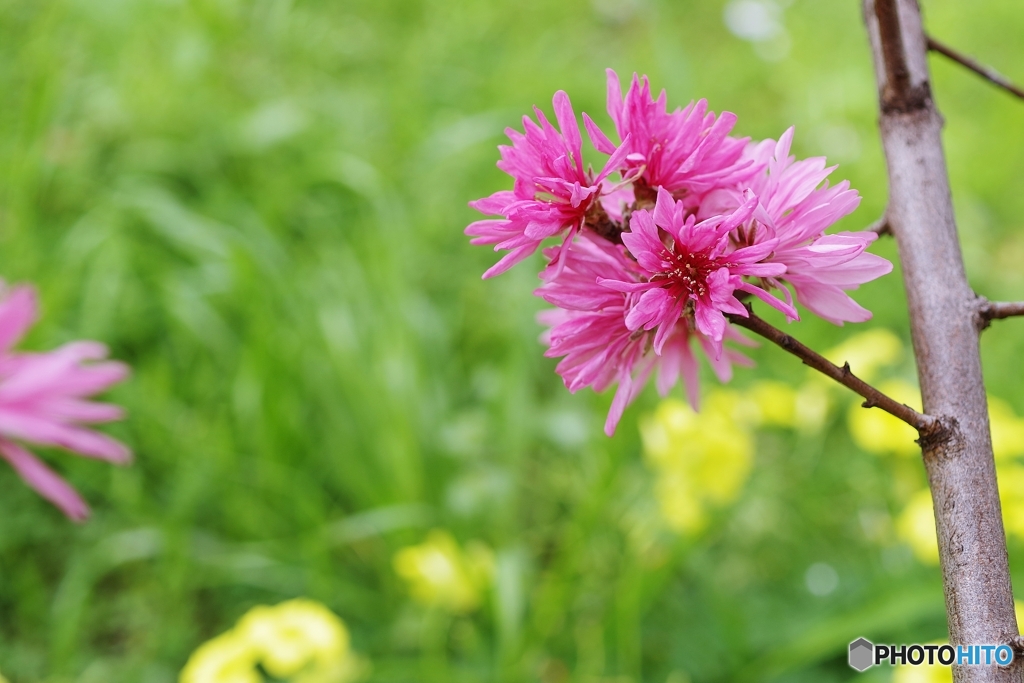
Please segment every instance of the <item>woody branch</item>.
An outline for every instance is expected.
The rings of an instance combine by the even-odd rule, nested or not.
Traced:
[[[905,422],[919,431],[923,436],[934,438],[941,428],[940,423],[933,417],[920,413],[906,405],[896,401],[853,374],[848,363],[838,366],[781,330],[773,326],[753,313],[751,307],[747,305],[748,317],[732,314],[727,315],[731,323],[749,330],[776,344],[788,352],[801,359],[803,363],[852,390],[865,399],[864,408],[876,407]]]
[[[1024,99],[1024,89],[1014,84],[1001,74],[990,67],[984,65],[929,36],[927,40],[928,49],[939,53],[966,68],[998,87],[1019,98]]]
[[[988,419],[987,402],[980,361],[977,299],[968,284],[958,239],[941,137],[942,119],[931,96],[927,58],[928,45],[916,0],[864,0],[865,18],[870,39],[879,94],[881,136],[887,164],[890,194],[886,215],[899,252],[910,315],[910,324],[925,412],[950,425],[949,439],[921,442],[933,501],[951,644],[1005,644],[1018,635]],[[1022,666],[1017,660],[1009,667],[985,666],[953,667],[956,683],[1021,682]]]
[[[992,320],[1009,318],[1019,316],[1024,316],[1024,302],[993,302],[982,299],[979,308],[978,313],[981,320],[981,329],[987,327]]]

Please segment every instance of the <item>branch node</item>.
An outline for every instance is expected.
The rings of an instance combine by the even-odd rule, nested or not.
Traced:
[[[935,449],[952,441],[959,430],[959,422],[954,418],[943,417],[939,418],[932,418],[932,423],[919,431],[919,437],[916,441],[920,446],[923,453],[927,453]]]
[[[879,237],[893,234],[892,231],[891,226],[888,220],[887,213],[883,213],[883,215],[878,219],[865,228],[865,231],[876,233]]]
[[[974,313],[976,326],[979,332],[985,329],[990,325],[992,320],[1001,319],[1012,317],[1024,316],[1024,302],[992,302],[983,297],[979,296],[976,301],[976,307]]]

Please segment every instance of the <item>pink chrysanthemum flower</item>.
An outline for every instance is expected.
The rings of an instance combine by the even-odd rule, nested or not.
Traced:
[[[638,294],[617,291],[597,284],[599,280],[635,282],[642,278],[642,270],[626,254],[624,248],[584,231],[574,241],[558,274],[549,276],[537,294],[558,308],[540,313],[540,321],[550,327],[543,340],[550,346],[545,355],[549,357],[564,357],[555,368],[571,393],[588,386],[599,392],[614,384],[618,385],[605,424],[605,434],[612,435],[625,409],[639,394],[652,372],[657,372],[656,387],[663,396],[682,378],[690,402],[696,408],[699,402],[698,364],[690,343],[695,339],[707,356],[716,375],[723,381],[731,379],[731,363],[750,365],[749,359],[732,349],[724,349],[693,328],[691,320],[680,318],[667,325],[668,332],[662,332],[660,355],[652,348],[653,332],[631,329],[626,323],[626,316]],[[723,335],[742,344],[750,344],[749,340],[729,328]],[[552,248],[549,255],[554,258],[557,250]]]
[[[752,195],[737,209],[730,214],[715,216],[700,222],[664,189],[659,189],[654,211],[638,210],[630,218],[630,231],[622,234],[622,242],[636,260],[642,279],[638,281],[615,279],[599,279],[599,284],[617,291],[640,294],[627,313],[625,321],[629,330],[656,330],[653,341],[654,352],[660,354],[678,319],[692,316],[697,330],[710,339],[718,357],[727,325],[726,312],[746,317],[747,311],[733,293],[738,290],[755,295],[794,319],[798,316],[792,306],[773,297],[758,286],[744,281],[743,277],[774,277],[786,273],[784,264],[763,262],[779,244],[778,239],[768,239],[737,249],[731,244],[730,233],[752,217],[758,199]]]
[[[81,426],[120,419],[123,415],[122,408],[110,404],[91,402],[85,399],[124,379],[128,373],[127,365],[112,361],[84,364],[106,358],[107,348],[96,342],[76,341],[46,353],[18,353],[11,350],[35,321],[37,309],[35,291],[30,287],[21,285],[0,293],[0,449],[0,457],[7,460],[24,481],[73,520],[80,521],[89,516],[88,506],[70,485],[21,445],[22,441],[69,450],[83,456],[121,463],[129,461],[132,455],[125,445],[109,437]]]
[[[765,285],[779,288],[790,297],[782,282],[791,283],[798,301],[820,317],[840,325],[844,322],[862,322],[871,318],[871,313],[847,295],[846,291],[891,272],[892,264],[887,260],[864,250],[878,238],[874,232],[845,232],[826,235],[825,230],[858,207],[861,198],[845,180],[831,187],[826,179],[836,167],[827,167],[823,156],[799,161],[789,155],[794,131],[791,127],[777,141],[767,140],[750,147],[745,155],[766,167],[764,171],[737,188],[718,191],[708,196],[701,210],[701,214],[712,214],[737,206],[743,199],[742,188],[753,191],[759,199],[758,212],[734,233],[734,238],[740,245],[770,237],[779,242],[768,261],[786,266],[785,275],[766,279]]]
[[[502,273],[534,252],[544,240],[567,231],[563,244],[567,245],[582,225],[589,209],[602,191],[602,182],[621,165],[627,150],[612,153],[603,170],[595,176],[585,170],[582,159],[582,140],[579,127],[569,99],[565,92],[559,90],[552,100],[560,132],[549,122],[540,109],[534,108],[539,124],[524,115],[524,134],[510,128],[505,131],[513,145],[499,147],[502,158],[497,167],[515,178],[514,191],[499,191],[486,198],[472,202],[470,206],[488,215],[500,215],[504,218],[475,221],[466,228],[465,233],[473,237],[471,244],[495,244],[495,250],[510,251],[499,262],[484,273],[484,279]]]
[[[749,138],[735,139],[728,136],[736,121],[735,113],[723,112],[718,116],[708,111],[706,99],[668,113],[666,105],[667,99],[664,89],[654,100],[646,75],[641,78],[634,74],[629,90],[623,98],[618,76],[613,70],[607,69],[608,87],[607,104],[608,112],[623,143],[617,148],[584,113],[584,121],[596,148],[605,153],[626,149],[624,179],[635,178],[648,188],[663,188],[680,197],[685,194],[701,194],[721,186],[738,183],[756,172],[755,160],[742,157]]]

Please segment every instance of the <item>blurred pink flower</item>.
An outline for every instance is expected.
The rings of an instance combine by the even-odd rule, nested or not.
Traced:
[[[598,281],[637,282],[642,276],[642,271],[623,249],[587,231],[577,237],[569,249],[563,266],[556,275],[548,274],[547,281],[536,293],[558,308],[542,312],[538,319],[551,328],[541,337],[549,346],[546,357],[564,357],[555,368],[571,393],[588,386],[599,392],[614,383],[619,384],[605,423],[605,434],[612,435],[625,409],[639,394],[652,372],[657,371],[656,386],[663,396],[682,378],[690,402],[696,410],[699,402],[698,367],[690,342],[695,339],[707,356],[716,375],[723,381],[731,379],[731,363],[750,364],[749,359],[732,349],[721,350],[721,340],[717,344],[693,327],[692,320],[680,317],[666,323],[664,328],[659,328],[662,338],[659,353],[651,346],[655,333],[627,326],[627,314],[639,295],[602,286]],[[736,331],[729,329],[722,333],[727,338],[746,344],[751,343]],[[558,249],[550,249],[552,259]],[[557,268],[553,263],[548,270]]]
[[[612,153],[603,170],[595,176],[584,170],[580,129],[566,92],[558,91],[553,98],[554,111],[561,133],[554,128],[539,108],[535,108],[538,124],[527,116],[523,116],[524,134],[510,128],[505,131],[513,144],[500,146],[501,159],[497,166],[515,179],[513,191],[500,191],[469,205],[485,214],[502,216],[502,219],[484,219],[470,224],[465,231],[472,239],[471,244],[495,244],[495,250],[510,251],[499,262],[484,273],[484,279],[502,273],[534,252],[546,238],[557,236],[568,229],[562,245],[567,245],[582,225],[589,209],[602,191],[602,181],[620,166],[627,150]]]
[[[101,360],[107,356],[106,346],[95,342],[83,341],[71,342],[53,351],[42,353],[16,353],[11,350],[35,321],[37,310],[36,294],[32,287],[20,285],[0,291],[0,438],[0,456],[7,460],[24,481],[73,520],[80,521],[88,516],[89,508],[74,489],[18,442],[24,441],[44,446],[60,447],[84,456],[120,463],[127,463],[132,458],[128,448],[114,439],[81,426],[120,419],[123,415],[122,408],[110,404],[90,402],[86,398],[124,379],[128,373],[128,366],[112,361],[85,364],[84,361]]]
[[[649,188],[661,187],[681,198],[685,194],[702,194],[715,188],[740,182],[758,171],[757,160],[742,156],[750,138],[736,139],[728,136],[737,119],[735,113],[723,112],[718,116],[708,111],[706,99],[671,112],[667,112],[667,98],[663,89],[657,100],[653,99],[648,79],[634,74],[629,90],[623,98],[618,76],[613,70],[607,69],[607,110],[622,141],[619,149],[626,149],[624,177],[629,178],[639,176]],[[585,124],[597,149],[608,154],[617,149],[588,117],[584,115]]]
[[[789,296],[783,282],[792,284],[798,301],[820,317],[840,325],[844,322],[862,322],[871,318],[871,313],[847,295],[846,291],[891,272],[893,266],[887,259],[864,251],[878,236],[872,232],[845,232],[826,235],[824,231],[859,205],[860,197],[845,180],[834,186],[829,186],[827,178],[836,167],[826,167],[825,158],[819,157],[797,161],[789,153],[794,131],[791,127],[777,141],[767,140],[749,147],[745,155],[766,169],[740,186],[716,191],[707,196],[699,212],[703,217],[734,209],[744,201],[743,190],[752,191],[759,199],[758,211],[732,234],[735,241],[742,245],[770,238],[777,240],[778,245],[765,261],[786,266],[784,275],[764,280],[766,285],[777,287]]]

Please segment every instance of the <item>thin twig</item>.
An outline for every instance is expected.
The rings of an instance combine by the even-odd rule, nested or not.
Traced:
[[[1024,316],[1024,302],[991,302],[981,297],[978,308],[979,328],[984,329],[988,327],[992,320],[1010,318],[1008,317]]]
[[[986,66],[938,41],[929,36],[927,40],[928,49],[939,53],[965,67],[995,85],[1009,92],[1019,98],[1024,99],[1024,89],[1014,84],[1008,79],[990,67]]]
[[[865,228],[865,231],[869,232],[873,232],[879,235],[879,236],[892,235],[891,227],[886,214],[883,214],[881,217]]]
[[[846,362],[842,367],[835,365],[816,352],[754,314],[751,306],[747,304],[748,317],[732,314],[727,316],[732,323],[749,330],[765,338],[801,359],[803,363],[845,386],[865,398],[864,407],[877,407],[912,426],[923,435],[929,434],[939,428],[939,421],[934,417],[922,414],[904,404],[898,402],[854,375]]]

